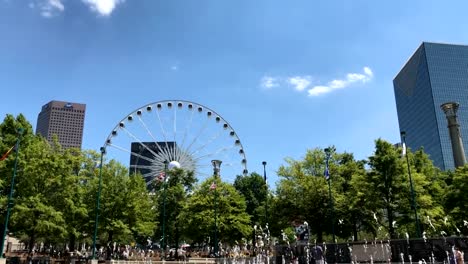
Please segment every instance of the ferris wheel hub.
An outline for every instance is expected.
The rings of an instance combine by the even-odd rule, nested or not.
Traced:
[[[181,166],[179,162],[174,160],[175,161],[171,161],[168,165],[168,167],[169,169],[178,168],[178,169],[182,167]]]

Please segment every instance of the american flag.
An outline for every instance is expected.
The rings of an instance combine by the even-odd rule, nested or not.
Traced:
[[[158,177],[158,180],[162,182],[163,180],[164,182],[165,177],[165,173],[163,172],[161,172]]]
[[[215,182],[213,182],[210,186],[210,190],[215,190],[217,187]]]
[[[5,160],[8,156],[13,150],[15,147],[15,145],[13,146],[4,154],[0,157],[0,161],[1,161]]]
[[[329,175],[329,168],[327,163],[325,170],[324,175],[327,181],[328,179],[329,181],[330,176]]]

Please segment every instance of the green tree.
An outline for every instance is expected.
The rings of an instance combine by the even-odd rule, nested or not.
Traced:
[[[214,209],[215,195],[216,197],[218,236],[219,241],[232,244],[244,238],[250,237],[252,233],[252,228],[250,225],[250,217],[246,210],[246,203],[243,196],[231,185],[222,181],[218,178],[208,178],[195,189],[193,194],[189,198],[182,211],[179,218],[183,226],[184,233],[191,242],[198,243],[206,243],[209,236],[213,239],[215,222]],[[217,189],[210,188],[214,182]]]
[[[167,171],[167,178],[166,182],[162,181],[154,181],[153,187],[154,189],[154,198],[158,207],[157,210],[159,214],[158,220],[159,224],[158,229],[156,233],[159,238],[162,238],[162,231],[161,224],[163,220],[163,215],[164,197],[165,195],[166,205],[165,232],[166,242],[169,245],[179,245],[180,240],[184,238],[181,229],[181,225],[183,225],[182,219],[178,217],[187,201],[189,195],[193,190],[196,180],[193,172],[184,170],[182,169],[174,168]]]
[[[15,145],[19,135],[18,130],[22,128],[20,151],[28,146],[31,139],[34,138],[33,130],[31,125],[21,113],[16,118],[11,115],[6,115],[3,121],[0,125],[0,156],[2,156],[8,152]],[[2,231],[3,229],[4,218],[6,211],[6,203],[7,197],[10,191],[10,186],[14,163],[15,155],[15,151],[13,148],[9,155],[2,161],[0,161],[0,205],[1,211],[0,211]]]
[[[446,181],[446,174],[440,172],[440,170],[434,166],[428,155],[425,153],[423,149],[420,149],[415,152],[407,151],[408,158],[411,172],[416,202],[416,207],[418,215],[421,232],[425,231],[428,236],[439,236],[441,232],[436,232],[433,227],[439,229],[448,222],[445,220],[446,214],[443,204],[444,195],[447,188]],[[411,214],[412,217],[406,219],[405,227],[410,230],[409,234],[413,233],[412,230],[416,230],[415,225],[414,211],[410,201],[408,208],[412,209]],[[407,169],[406,178],[407,197],[410,197],[409,172]],[[455,229],[452,226],[447,232]]]
[[[245,199],[247,206],[246,212],[250,215],[250,218],[252,222],[251,225],[261,223],[265,226],[265,203],[267,195],[267,187],[265,182],[262,176],[254,172],[249,175],[243,176],[237,176],[234,182],[235,189],[243,195]]]
[[[101,245],[112,242],[129,243],[133,242],[139,237],[147,237],[153,235],[154,225],[154,211],[152,208],[152,201],[143,178],[137,175],[128,176],[128,168],[114,160],[110,160],[107,164],[103,164],[102,173],[102,188],[100,202],[99,224],[98,229]],[[86,198],[86,203],[89,208],[95,208],[99,179],[98,174],[88,183],[90,184]]]
[[[27,148],[23,148],[18,170],[15,197],[15,204],[12,211],[11,224],[11,230],[16,236],[26,235],[29,240],[28,244],[30,251],[38,239],[45,239],[55,242],[62,241],[67,234],[63,212],[59,210],[57,202],[63,198],[63,191],[66,190],[66,183],[63,179],[67,177],[72,168],[69,162],[62,154],[59,147],[50,144],[40,137],[38,137],[31,141]]]
[[[368,183],[367,194],[370,199],[374,199],[375,203],[371,208],[375,210],[376,224],[375,233],[380,228],[384,228],[391,238],[397,238],[394,221],[397,222],[396,212],[405,207],[401,207],[401,200],[408,196],[404,183],[406,181],[405,174],[405,165],[401,156],[401,151],[388,142],[378,138],[375,144],[375,154],[369,158],[369,163],[371,170],[367,173],[365,181]],[[408,211],[404,212],[407,216]],[[379,234],[374,233],[375,237]]]
[[[444,231],[448,232],[452,231],[456,231],[456,227],[457,228],[464,233],[462,234],[468,234],[468,223],[466,222],[468,218],[468,195],[466,195],[468,192],[468,165],[457,168],[453,171],[447,173],[451,183],[448,187],[444,198],[444,204],[447,212],[447,216],[451,218],[452,220],[450,224],[452,228],[445,226]],[[439,230],[443,228],[440,225],[438,229]]]
[[[61,172],[56,172],[60,174],[56,188],[62,191],[56,192],[54,196],[50,198],[53,205],[56,209],[62,213],[65,223],[65,228],[67,231],[68,244],[71,251],[75,250],[77,240],[81,240],[81,242],[85,242],[86,237],[82,236],[89,233],[85,227],[89,220],[89,209],[84,201],[85,194],[87,186],[83,184],[83,176],[81,172],[86,157],[80,150],[75,148],[63,149],[56,142],[54,145],[55,150],[53,151],[59,155],[55,162],[60,162]],[[87,242],[90,242],[89,237]]]
[[[346,238],[353,237],[356,242],[359,238],[360,231],[370,231],[366,228],[373,222],[372,211],[369,207],[370,200],[364,194],[365,190],[356,183],[366,175],[365,167],[366,161],[356,161],[352,153],[346,153],[333,155],[331,170],[333,187],[335,191],[335,205],[338,222],[336,230],[339,237]]]
[[[374,155],[369,158],[369,164],[371,169],[367,174],[364,180],[360,183],[361,188],[365,188],[367,197],[375,202],[367,206],[376,212],[377,219],[376,224],[377,232],[380,227],[384,229],[382,235],[388,233],[391,238],[396,238],[404,233],[408,233],[411,237],[416,235],[416,222],[414,214],[414,208],[412,204],[411,187],[409,177],[409,173],[411,173],[419,221],[420,224],[425,219],[439,219],[443,217],[444,211],[439,201],[444,188],[443,179],[438,175],[438,170],[434,168],[427,155],[421,149],[414,154],[408,150],[405,158],[401,154],[401,149],[381,139],[376,140],[376,141],[376,149]],[[408,166],[406,158],[408,158],[409,164],[409,171]],[[434,220],[429,224],[433,225]]]
[[[311,233],[316,235],[318,243],[323,241],[323,233],[326,231],[331,233],[330,203],[327,184],[324,174],[325,166],[325,153],[320,149],[317,148],[312,150],[307,150],[306,154],[303,160],[286,159],[287,165],[279,167],[278,174],[281,177],[277,187],[274,208],[276,214],[282,216],[279,220],[284,229],[293,225],[301,224],[305,221],[309,223]],[[333,175],[333,170],[330,170],[330,174]]]

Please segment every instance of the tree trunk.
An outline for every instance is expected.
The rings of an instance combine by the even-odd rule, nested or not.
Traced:
[[[394,217],[393,215],[393,211],[391,207],[391,201],[392,201],[390,193],[390,188],[391,188],[390,184],[391,182],[389,178],[388,179],[388,174],[386,170],[385,175],[385,192],[387,217],[388,221],[388,226],[389,234],[391,239],[395,239],[396,238],[393,226],[393,221]]]
[[[388,228],[390,236],[391,239],[395,239],[396,237],[393,226],[393,218],[394,220],[393,213],[393,209],[392,211],[391,206],[389,202],[387,205],[387,209],[388,225],[389,225]]]
[[[353,233],[354,241],[358,241],[358,232],[357,228],[358,230],[357,225],[356,218],[353,214]]]
[[[114,252],[113,251],[112,243],[113,235],[113,231],[109,231],[108,233],[107,250],[106,258],[107,260],[111,260],[112,256]]]
[[[322,225],[323,224],[319,223],[316,230],[317,230],[316,235],[317,233],[317,243],[322,243],[323,241],[323,236]]]
[[[35,236],[35,231],[33,230],[30,235],[30,237],[28,245],[29,253],[32,253],[33,252],[33,248],[35,243],[36,236],[35,238],[36,234]]]
[[[70,233],[69,240],[69,244],[70,252],[74,252],[75,251],[76,237],[73,233]]]
[[[178,224],[176,221],[175,226],[175,251],[176,249],[175,253],[175,257],[177,261],[179,256],[178,256],[179,240],[179,231]]]

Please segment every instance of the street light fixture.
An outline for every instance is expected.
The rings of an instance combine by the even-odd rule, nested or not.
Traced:
[[[95,222],[93,238],[92,259],[96,260],[96,242],[97,236],[98,224],[100,209],[100,198],[102,186],[102,173],[103,161],[103,157],[105,153],[105,148],[101,146],[100,150],[101,154],[100,156],[99,173],[99,180],[97,197],[96,202]],[[97,263],[97,261],[93,262]]]
[[[162,260],[164,260],[166,256],[166,245],[165,232],[166,212],[166,186],[167,174],[168,166],[169,162],[166,160],[162,163],[164,163],[164,168],[163,187],[163,214],[162,233]]]
[[[267,182],[266,167],[267,163],[268,162],[264,161],[262,163],[264,171],[264,181],[266,190],[265,197],[265,224],[267,227],[268,223],[268,186]]]
[[[414,212],[415,219],[416,233],[417,237],[419,238],[421,237],[421,233],[420,229],[418,216],[417,211],[417,206],[416,202],[415,195],[412,178],[410,165],[408,153],[407,155],[406,150],[406,132],[401,130],[400,135],[401,133],[402,142],[402,146],[404,149],[404,154],[406,157],[409,179],[410,183],[411,201],[411,206]]]
[[[5,218],[2,238],[0,242],[0,259],[3,259],[3,254],[4,244],[7,233],[8,225],[11,209],[13,205],[12,198],[13,198],[15,179],[17,170],[18,158],[19,149],[22,133],[23,135],[23,128],[19,128],[17,132],[18,132],[18,135],[15,146],[15,157],[13,173],[11,180],[9,196],[8,195],[7,210]]]
[[[326,148],[324,149],[326,156],[326,160],[325,177],[328,183],[329,193],[329,200],[331,213],[332,221],[332,232],[333,244],[336,243],[335,236],[334,207],[332,194],[331,189],[331,178],[329,172],[329,162],[332,152],[336,151],[335,150],[334,148]]]
[[[220,160],[212,160],[213,169],[214,173],[214,199],[214,217],[215,221],[214,232],[214,256],[217,257],[218,255],[218,251],[217,232],[217,190],[216,184],[219,176],[220,168],[222,161]]]

